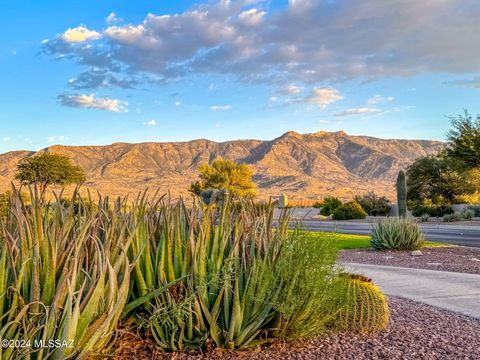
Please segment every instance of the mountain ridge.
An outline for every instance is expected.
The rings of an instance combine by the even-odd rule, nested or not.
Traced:
[[[54,145],[38,151],[65,154],[86,170],[87,178],[84,187],[115,196],[134,194],[147,188],[153,189],[160,188],[161,192],[169,192],[174,196],[187,195],[189,184],[198,178],[197,168],[201,164],[222,157],[251,165],[255,173],[254,180],[258,185],[259,196],[263,198],[284,193],[293,198],[307,198],[316,199],[333,194],[345,199],[372,190],[379,194],[394,197],[394,180],[399,170],[404,169],[418,157],[436,153],[446,146],[443,142],[430,140],[382,139],[373,137],[348,135],[344,131],[332,132],[322,131],[306,134],[290,131],[272,140],[245,139],[217,142],[205,139],[177,142],[154,142],[132,143],[119,142],[108,145],[96,145],[74,146]],[[7,191],[14,176],[16,163],[24,157],[35,155],[35,151],[19,150],[0,154],[0,191]]]

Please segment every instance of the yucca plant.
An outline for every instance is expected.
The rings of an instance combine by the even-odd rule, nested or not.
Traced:
[[[388,218],[373,225],[371,237],[371,247],[376,250],[414,250],[420,248],[424,242],[424,237],[417,223],[410,219],[406,218]]]
[[[8,218],[3,225],[3,239],[0,258],[0,309],[6,313],[0,319],[0,335],[3,340],[21,339],[26,347],[8,347],[0,350],[0,358],[5,359],[16,359],[24,357],[31,359],[82,359],[104,351],[110,341],[128,296],[130,280],[130,265],[127,254],[132,238],[131,229],[118,209],[110,209],[108,202],[100,200],[96,210],[82,216],[75,214],[73,205],[65,207],[59,197],[55,202],[46,204],[39,200],[35,188],[31,192],[31,204],[26,206],[14,188],[14,202]]]

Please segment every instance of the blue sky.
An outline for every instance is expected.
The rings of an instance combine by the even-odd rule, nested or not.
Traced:
[[[39,149],[55,144],[87,145],[119,142],[174,141],[206,138],[219,141],[242,138],[272,139],[289,130],[307,132],[344,130],[348,133],[389,138],[444,139],[449,122],[446,116],[458,114],[467,108],[475,114],[478,110],[480,87],[480,49],[479,26],[480,4],[475,0],[425,0],[421,2],[401,0],[301,0],[279,1],[243,0],[201,2],[185,1],[90,1],[2,1],[0,15],[2,34],[0,38],[0,152],[19,149]]]

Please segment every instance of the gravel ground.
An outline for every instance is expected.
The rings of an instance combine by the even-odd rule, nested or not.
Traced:
[[[403,360],[414,359],[480,359],[480,321],[453,313],[408,300],[390,297],[391,317],[390,325],[388,329],[380,333],[368,335],[358,335],[347,333],[336,335],[319,337],[308,341],[299,342],[281,343],[239,352],[234,352],[222,350],[211,350],[204,353],[180,354],[168,354],[157,351],[151,342],[131,336],[126,336],[117,343],[119,349],[115,357],[117,359],[183,359],[187,360],[208,359],[225,359],[229,360],[248,359],[264,360],[271,359],[354,359],[358,360],[375,359]]]
[[[410,251],[374,251],[369,249],[361,250],[345,250],[340,253],[339,260],[343,262],[349,262],[380,265],[386,265],[413,268],[437,270],[445,271],[480,274],[480,249],[476,248],[464,247],[449,247],[427,248],[421,249],[422,256],[413,256]]]

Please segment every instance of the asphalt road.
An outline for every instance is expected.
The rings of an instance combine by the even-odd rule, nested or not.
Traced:
[[[474,247],[480,247],[480,226],[468,226],[446,225],[435,225],[421,224],[420,226],[427,240],[431,241],[435,241]],[[328,221],[308,220],[303,220],[302,222],[303,226],[311,231],[325,231],[349,234],[370,235],[372,224],[366,223],[352,223]]]

